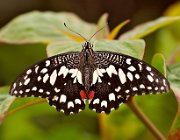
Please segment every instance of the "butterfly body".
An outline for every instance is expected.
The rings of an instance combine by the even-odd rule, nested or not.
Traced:
[[[10,91],[10,95],[17,96],[17,97],[32,96],[46,98],[50,105],[54,107],[59,111],[63,112],[67,115],[74,113],[78,113],[85,108],[85,99],[89,100],[89,108],[99,113],[104,112],[108,114],[111,110],[116,109],[123,103],[131,96],[146,94],[152,94],[161,93],[169,91],[169,84],[166,78],[159,72],[154,68],[148,64],[142,61],[127,55],[112,52],[104,51],[93,51],[92,45],[88,42],[86,42],[83,47],[81,52],[69,52],[50,57],[32,66],[18,77],[12,85]]]

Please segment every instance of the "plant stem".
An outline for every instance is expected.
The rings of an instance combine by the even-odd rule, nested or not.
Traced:
[[[42,100],[37,100],[29,102],[25,104],[10,111],[5,114],[5,118],[6,117],[16,112],[28,107],[34,105],[42,103],[46,101],[45,99],[40,99]]]
[[[133,99],[134,98],[130,98],[127,103],[128,106],[136,115],[144,124],[155,137],[159,140],[166,140],[165,136],[160,132],[157,128],[149,119],[142,111]]]
[[[100,114],[98,114],[99,126],[99,128],[102,140],[111,140],[110,135],[111,134],[106,132],[108,132],[106,124],[106,118],[107,118],[106,114],[102,113]]]

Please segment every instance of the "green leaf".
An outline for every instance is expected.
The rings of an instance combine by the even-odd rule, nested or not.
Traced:
[[[178,102],[178,111],[175,118],[169,133],[169,137],[168,138],[169,140],[173,139],[177,139],[175,138],[179,137],[180,131],[180,63],[175,63],[177,64],[173,64],[168,67],[168,79],[170,82],[171,87],[174,92],[175,95]]]
[[[19,44],[24,43],[48,43],[57,40],[71,40],[66,36],[62,33],[65,32],[71,32],[65,28],[64,23],[65,23],[71,28],[77,32],[88,38],[89,37],[96,31],[96,26],[93,24],[88,23],[82,20],[74,14],[72,13],[60,12],[62,13],[48,12],[39,12],[36,11],[25,14],[19,16],[13,20],[11,22],[1,29],[0,34],[0,41],[2,42],[11,43],[15,43]]]
[[[180,63],[176,63],[176,64],[169,65],[168,68],[168,79],[170,83],[172,88],[176,88],[180,90]],[[180,97],[180,92],[179,95]]]
[[[153,66],[159,71],[163,74],[166,75],[166,69],[165,60],[163,55],[159,53],[158,53],[154,55],[151,63],[152,65]]]
[[[123,39],[137,39],[142,38],[155,31],[158,29],[170,24],[176,21],[180,20],[180,16],[175,16],[177,17],[162,17],[155,20],[151,21],[148,22],[137,26],[133,29],[121,35],[121,36],[118,38],[122,40]]]
[[[129,55],[137,58],[142,59],[144,52],[145,46],[145,42],[142,40],[122,40],[124,41],[116,40],[97,40],[93,42],[94,47],[94,51],[106,51],[117,52]],[[67,41],[69,42],[63,41],[59,41],[51,44],[47,47],[47,50],[48,56],[52,56],[57,54],[72,51],[81,51],[83,43],[72,41]]]
[[[109,31],[109,29],[107,25],[108,14],[106,13],[102,15],[98,21],[98,24],[97,22],[98,29],[100,29],[104,27],[104,29],[97,33],[99,34],[96,34],[96,38],[99,39],[103,39],[108,35]]]
[[[15,97],[13,97],[8,94],[9,92],[9,86],[5,86],[7,87],[1,87],[0,90],[0,124],[1,124],[5,115],[5,114],[14,100],[15,100]]]

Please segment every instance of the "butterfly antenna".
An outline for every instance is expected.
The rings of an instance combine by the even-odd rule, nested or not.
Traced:
[[[104,28],[108,26],[108,22],[107,24],[95,32],[88,40],[89,41],[99,32],[104,29]]]
[[[79,33],[73,30],[66,25],[66,23],[64,23],[64,25],[67,29],[81,37],[87,42],[87,39]]]

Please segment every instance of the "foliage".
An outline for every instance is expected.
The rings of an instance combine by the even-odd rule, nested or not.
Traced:
[[[11,104],[13,102],[10,112],[25,104],[25,107],[30,102],[37,103],[36,99],[32,98],[16,99],[8,95],[8,86],[0,88],[0,121],[4,120],[0,129],[0,139],[4,139],[8,140],[12,139],[55,139],[59,138],[70,139],[100,139],[101,136],[105,139],[136,139],[140,140],[147,139],[154,139],[154,136],[147,130],[142,121],[138,119],[126,105],[122,105],[117,111],[113,111],[109,116],[101,115],[99,116],[95,113],[87,109],[77,115],[67,117],[53,109],[46,103],[39,104],[10,115],[7,112]],[[81,49],[83,39],[69,32],[64,26],[64,22],[73,29],[84,36],[89,37],[98,29],[102,28],[107,23],[107,14],[104,14],[99,20],[97,25],[88,23],[71,13],[62,13],[44,12],[44,13],[35,11],[30,13],[25,14],[18,17],[13,20],[0,31],[0,41],[3,43],[0,47],[1,52],[5,52],[7,58],[12,58],[8,61],[15,59],[18,63],[13,65],[6,65],[8,60],[4,61],[0,61],[0,63],[11,73],[7,75],[6,70],[0,72],[0,79],[5,75],[7,79],[12,79],[16,77],[18,73],[24,69],[29,65],[37,61],[45,56],[45,49],[48,56],[51,56],[59,53],[71,51],[80,51]],[[164,17],[148,22],[136,27],[132,30],[121,35],[118,40],[113,40],[119,31],[128,21],[119,24],[111,33],[107,27],[96,35],[92,40],[95,50],[107,50],[127,54],[142,59],[145,51],[145,43],[142,37],[144,37],[158,29],[174,22],[180,19],[180,17]],[[179,128],[179,111],[177,114],[175,121],[173,122],[177,111],[178,106],[172,90],[169,94],[135,97],[134,99],[146,115],[166,137],[173,132],[173,134],[178,132]],[[177,97],[180,92],[179,79],[178,80],[180,65],[178,64],[168,66],[168,78]],[[152,64],[160,71],[166,75],[166,68],[164,56],[165,53],[170,63],[173,48],[169,54],[167,50],[161,51],[161,54],[156,54],[152,60]],[[1,80],[8,85],[13,80]],[[19,48],[16,52],[10,53],[14,49],[13,47]],[[18,61],[22,61],[26,65],[21,65]],[[29,55],[23,56],[19,55],[24,53]],[[176,61],[173,57],[173,62]],[[4,54],[1,58],[3,59]],[[156,42],[158,45],[158,40]],[[16,58],[17,55],[19,59]]]

